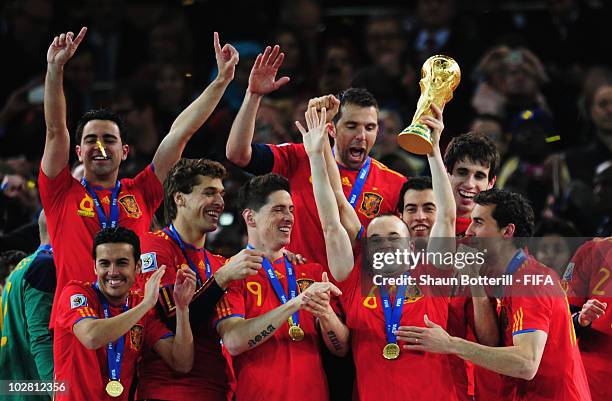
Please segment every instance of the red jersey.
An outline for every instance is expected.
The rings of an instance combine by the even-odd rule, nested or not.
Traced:
[[[507,288],[501,302],[500,316],[501,326],[504,331],[504,346],[513,346],[513,336],[538,330],[545,332],[548,336],[537,373],[531,381],[503,376],[504,385],[503,394],[510,400],[533,401],[587,401],[591,400],[585,372],[579,351],[568,303],[555,272],[541,264],[529,255],[513,275],[513,285]],[[555,285],[521,285],[517,283],[526,283],[525,276],[544,275],[552,277]],[[514,291],[517,295],[513,296]]]
[[[220,340],[216,332],[208,322],[193,328],[194,346],[194,366],[190,373],[174,372],[155,352],[145,352],[143,361],[139,366],[138,399],[188,400],[225,401],[229,384],[226,363],[221,351]],[[165,231],[161,230],[154,233],[147,233],[141,236],[142,262],[142,273],[138,278],[138,285],[143,289],[147,280],[159,266],[166,265],[167,268],[161,281],[159,303],[166,316],[174,316],[173,286],[176,280],[176,270],[189,266],[179,246]],[[207,282],[206,271],[205,252],[211,267],[211,273],[215,273],[225,262],[225,258],[185,243],[185,251],[198,270],[203,283],[195,289],[194,300],[204,292],[211,281]]]
[[[398,360],[388,360],[383,357],[383,349],[387,343],[384,313],[378,287],[371,284],[372,289],[366,297],[362,293],[362,278],[366,279],[358,262],[347,279],[337,284],[343,293],[340,300],[346,314],[346,323],[351,332],[351,344],[356,368],[357,388],[360,400],[365,401],[377,400],[392,401],[404,401],[408,398],[418,400],[443,401],[456,400],[455,390],[450,378],[451,374],[446,356],[433,353],[409,351],[402,348]],[[448,315],[448,296],[434,295],[431,288],[419,284],[420,276],[426,274],[439,277],[441,273],[431,266],[418,266],[410,276],[417,279],[416,285],[409,285],[406,290],[400,325],[425,327],[424,318],[425,313],[431,321],[445,328]],[[405,343],[399,342],[401,348]]]
[[[580,307],[589,299],[596,299],[608,305],[604,315],[591,323],[590,328],[585,328],[580,335],[579,346],[589,383],[593,401],[607,401],[612,399],[612,387],[610,383],[610,373],[612,369],[612,279],[612,237],[606,238],[596,238],[580,247],[570,263],[563,279],[569,282],[568,295],[571,304]]]
[[[291,242],[289,246],[291,250],[298,250],[310,261],[320,263],[327,267],[327,258],[323,233],[315,202],[312,184],[312,178],[308,156],[302,144],[292,144],[288,143],[281,145],[269,145],[274,155],[274,166],[272,172],[286,177],[291,185],[291,192],[295,208],[295,220],[291,236]],[[404,176],[388,168],[378,161],[371,159],[370,170],[360,195],[355,204],[355,209],[362,225],[366,227],[372,219],[378,215],[389,213],[395,213],[401,188],[406,179]],[[345,194],[348,199],[360,170],[352,170],[339,166],[342,184]]]
[[[57,271],[57,284],[51,318],[51,329],[55,319],[57,301],[64,286],[71,280],[90,282],[96,281],[93,267],[94,263],[92,252],[93,237],[101,228],[94,202],[84,186],[70,175],[70,171],[67,165],[54,179],[50,179],[40,170],[38,182],[42,204],[45,211],[49,233],[54,252],[54,258]],[[120,191],[117,198],[119,207],[119,225],[130,229],[140,234],[148,231],[153,214],[163,199],[163,187],[154,173],[153,166],[150,165],[133,179],[122,179]],[[106,215],[110,215],[110,200],[113,189],[94,188]]]
[[[64,287],[58,300],[54,336],[54,372],[56,382],[66,382],[67,392],[57,393],[54,399],[60,401],[74,400],[109,401],[127,400],[134,375],[137,361],[141,356],[144,349],[152,348],[157,341],[173,335],[159,319],[154,310],[146,315],[124,335],[125,343],[120,372],[120,381],[125,389],[119,397],[111,397],[106,393],[105,388],[110,379],[106,345],[96,350],[88,350],[73,333],[73,326],[82,319],[93,318],[93,319],[104,318],[104,310],[99,296],[91,283],[72,281]],[[142,301],[142,295],[138,292],[131,292],[128,297],[128,304],[131,309]],[[122,307],[110,306],[110,317],[122,314]]]
[[[236,401],[251,400],[255,401],[274,400],[308,401],[315,400],[326,401],[328,397],[328,388],[320,354],[320,336],[315,325],[315,318],[308,312],[299,310],[299,324],[305,334],[305,338],[299,342],[292,341],[288,334],[289,326],[287,321],[273,333],[271,338],[252,349],[232,358],[237,380]],[[224,298],[217,305],[217,325],[220,320],[232,317],[254,318],[262,315],[280,306],[281,302],[277,296],[263,267],[257,274],[244,280],[231,282]],[[321,280],[323,269],[321,265],[311,263],[302,265],[293,265],[299,293],[313,283]],[[286,271],[283,257],[271,262],[275,272],[286,294],[288,294]]]

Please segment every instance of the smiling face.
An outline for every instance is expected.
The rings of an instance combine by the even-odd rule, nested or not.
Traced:
[[[434,203],[434,199],[433,190],[429,189],[419,190],[409,189],[404,195],[404,208],[401,217],[408,227],[411,238],[419,237],[428,238],[435,220],[436,207]]]
[[[282,190],[278,190],[269,195],[265,204],[257,211],[249,209],[244,212],[252,216],[252,224],[247,217],[247,224],[256,229],[248,234],[252,233],[258,237],[260,243],[266,243],[270,249],[278,250],[290,243],[291,232],[294,222],[294,205],[290,194],[286,191]]]
[[[353,104],[348,103],[342,106],[342,115],[335,125],[332,135],[336,139],[335,149],[340,162],[345,166],[352,169],[359,169],[371,150],[376,140],[378,129],[378,112],[375,106],[363,107]]]
[[[475,163],[469,159],[464,159],[456,162],[453,166],[450,176],[450,180],[454,195],[457,208],[457,217],[469,217],[475,205],[473,198],[479,193],[493,187],[495,179],[488,182],[489,168],[479,163]]]
[[[216,231],[220,216],[224,209],[224,201],[223,197],[225,193],[224,187],[221,179],[207,176],[199,175],[196,180],[197,184],[193,186],[191,193],[185,194],[180,192],[174,193],[174,199],[177,206],[177,218],[181,219],[190,225],[197,226],[200,232],[205,233]]]
[[[409,248],[409,231],[405,224],[401,219],[394,215],[383,215],[372,220],[367,229],[367,251],[370,261],[375,253],[394,253],[399,250],[402,251]],[[406,264],[391,263],[384,266],[381,273],[387,275],[394,275],[406,269]]]
[[[105,178],[112,174],[117,174],[121,161],[126,160],[129,150],[128,145],[122,144],[119,128],[115,122],[108,120],[90,120],[84,126],[80,145],[76,145],[76,150],[79,160],[83,163],[86,177]],[[97,143],[99,140],[106,153],[107,157],[105,158]]]
[[[140,259],[137,263],[134,258],[134,251],[132,245],[127,243],[105,243],[96,246],[96,257],[94,270],[97,277],[98,284],[101,291],[112,304],[119,305],[123,304],[130,290],[136,279],[136,275],[140,270]]]

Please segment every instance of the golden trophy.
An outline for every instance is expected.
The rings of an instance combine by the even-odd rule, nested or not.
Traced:
[[[423,65],[422,70],[422,78],[420,81],[421,95],[417,104],[417,109],[410,125],[398,134],[397,140],[399,145],[404,149],[412,153],[423,155],[431,153],[432,149],[431,131],[428,126],[419,122],[422,116],[427,115],[432,115],[431,104],[434,103],[442,109],[447,102],[451,100],[453,96],[453,92],[457,87],[461,78],[461,72],[459,66],[455,60],[450,57],[442,55],[434,55],[427,59]]]

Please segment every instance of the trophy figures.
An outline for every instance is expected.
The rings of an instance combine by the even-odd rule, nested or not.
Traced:
[[[398,134],[397,140],[399,145],[404,149],[412,153],[423,155],[431,153],[432,149],[431,130],[425,125],[419,122],[422,116],[427,115],[433,115],[430,109],[432,102],[442,109],[446,103],[452,99],[454,91],[460,82],[461,74],[459,66],[455,60],[450,57],[442,55],[434,55],[426,60],[422,68],[422,78],[420,81],[421,95],[417,104],[417,109],[411,124]]]

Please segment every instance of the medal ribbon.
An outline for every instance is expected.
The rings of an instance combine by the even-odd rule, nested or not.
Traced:
[[[394,305],[391,303],[388,291],[384,286],[380,286],[380,293],[385,319],[387,343],[397,343],[395,332],[399,325],[401,319],[407,284],[402,285],[397,287],[397,294]]]
[[[97,211],[98,218],[102,229],[109,227],[113,228],[117,227],[119,218],[119,208],[117,202],[117,200],[121,185],[119,180],[116,181],[116,184],[111,196],[110,213],[110,218],[107,217],[101,205],[101,203],[97,195],[93,190],[84,177],[81,181],[81,183],[92,198]]]
[[[369,174],[370,169],[371,165],[371,158],[368,156],[366,159],[357,176],[351,192],[348,198],[348,200],[352,207],[354,208],[357,201],[362,193],[365,182]]]
[[[125,335],[122,335],[117,341],[115,346],[112,341],[107,344],[107,357],[109,374],[112,381],[117,381],[120,379],[121,363],[122,360],[125,342]],[[94,286],[103,307],[104,315],[107,320],[110,316],[110,310],[106,299],[99,289],[97,281]],[[128,305],[129,301],[129,295],[126,303],[122,308],[122,312],[125,312],[130,309]]]
[[[286,269],[289,297],[286,294],[277,276],[276,275],[271,263],[267,258],[263,258],[262,266],[263,266],[274,290],[278,298],[282,304],[286,303],[297,296],[297,283],[293,267],[285,255],[284,260]],[[291,321],[295,326],[299,326],[299,313],[296,311],[291,317]],[[251,245],[247,245],[247,249],[254,249]]]
[[[47,253],[51,254],[53,253],[52,248],[52,246],[47,244],[48,245],[41,245],[37,248],[36,252],[41,251],[47,252]]]
[[[510,275],[514,274],[527,258],[527,256],[523,250],[519,249],[515,254],[509,263],[507,267],[506,274],[510,274]]]
[[[189,257],[186,251],[185,246],[180,236],[173,225],[174,224],[170,224],[169,229],[164,230],[179,246],[183,254],[183,255],[192,271],[196,274],[196,288],[202,287],[202,279],[198,269],[194,263]],[[205,249],[200,249],[203,254],[205,262],[205,269],[206,279],[209,279],[212,275],[212,271],[210,263],[206,253]]]

